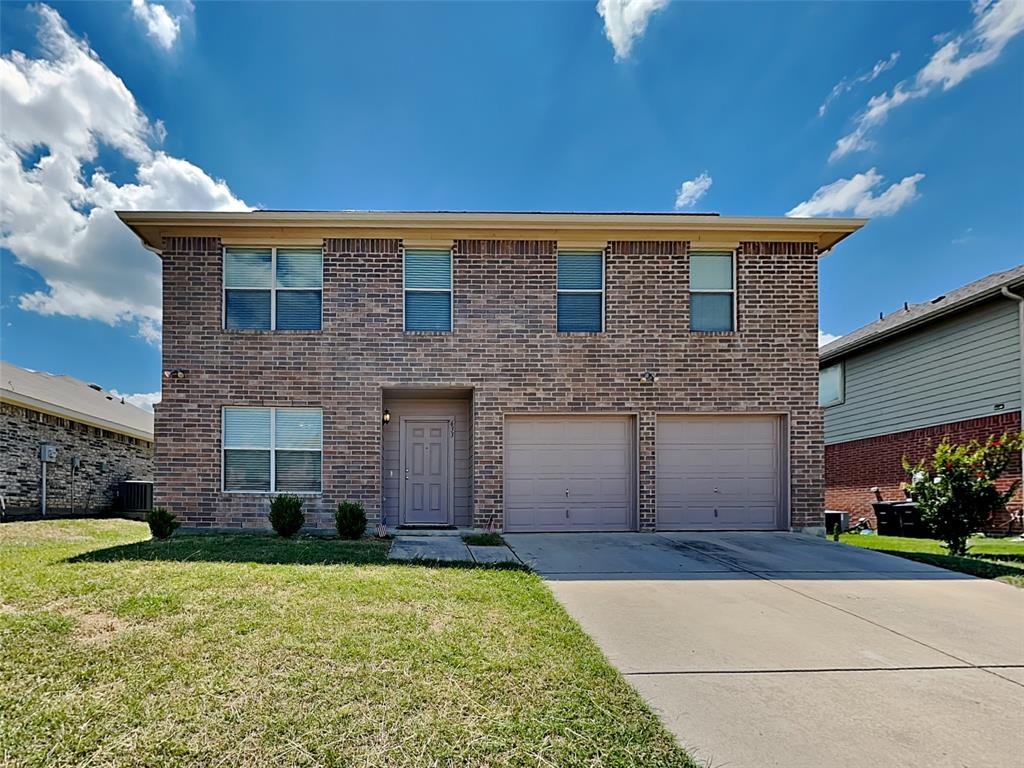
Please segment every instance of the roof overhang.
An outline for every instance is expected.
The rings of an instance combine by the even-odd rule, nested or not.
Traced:
[[[1024,281],[1019,280],[995,286],[985,291],[977,293],[937,310],[865,337],[849,344],[832,350],[825,349],[819,353],[819,368],[830,365],[872,346],[882,343],[892,338],[941,320],[985,302],[1001,298],[1003,287],[1019,292],[1024,285]]]
[[[5,402],[31,410],[48,414],[68,419],[117,433],[152,442],[154,441],[154,433],[133,427],[38,399],[26,394],[6,389],[0,389],[0,402]]]
[[[118,211],[119,218],[155,253],[161,252],[164,237],[217,236],[227,245],[277,244],[314,245],[329,237],[400,238],[417,241],[440,241],[450,239],[537,239],[573,242],[628,240],[686,240],[698,247],[701,242],[716,244],[747,241],[812,242],[822,254],[865,225],[866,219],[842,218],[730,217],[706,214],[593,213],[402,212],[356,212],[268,211],[234,212]]]

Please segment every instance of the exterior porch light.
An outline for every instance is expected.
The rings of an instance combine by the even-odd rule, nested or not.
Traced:
[[[383,424],[386,425],[391,421],[391,415],[390,410],[385,408],[383,411],[382,420]]]

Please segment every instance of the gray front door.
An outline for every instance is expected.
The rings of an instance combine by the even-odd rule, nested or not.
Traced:
[[[450,497],[451,477],[449,463],[450,422],[446,421],[419,421],[407,420],[403,422],[404,434],[404,478],[401,502],[402,523],[408,525],[450,525]]]

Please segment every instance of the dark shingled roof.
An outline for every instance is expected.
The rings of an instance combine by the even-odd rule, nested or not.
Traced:
[[[992,274],[929,301],[911,305],[906,309],[900,309],[819,348],[819,359],[821,363],[844,356],[848,353],[865,347],[945,316],[951,312],[958,311],[999,295],[1003,286],[1011,289],[1024,285],[1024,264],[1008,270]]]

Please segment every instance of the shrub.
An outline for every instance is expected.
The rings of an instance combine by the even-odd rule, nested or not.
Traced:
[[[1019,484],[1016,480],[1006,491],[1000,492],[995,481],[1005,472],[1011,460],[1021,451],[1022,435],[991,437],[985,442],[974,441],[956,446],[945,439],[936,447],[932,457],[912,465],[904,456],[903,467],[912,477],[907,489],[920,510],[922,520],[937,538],[943,541],[952,555],[966,555],[968,537],[982,528],[992,515],[1003,511]]]
[[[270,523],[277,534],[286,538],[290,538],[298,532],[304,523],[305,519],[302,509],[303,501],[299,496],[284,494],[273,498],[269,515]]]
[[[155,507],[146,513],[145,519],[149,526],[152,536],[157,539],[168,539],[181,524],[173,513],[162,507]]]
[[[344,501],[338,505],[335,520],[338,533],[344,539],[358,539],[362,537],[367,527],[367,519],[363,505],[357,502]]]

